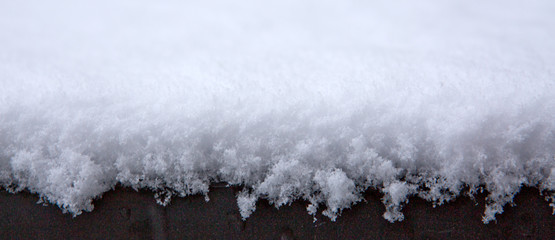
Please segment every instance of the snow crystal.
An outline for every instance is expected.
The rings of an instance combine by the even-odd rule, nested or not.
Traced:
[[[52,1],[0,2],[0,185],[13,192],[27,190],[75,215],[94,209],[91,201],[118,185],[154,191],[159,204],[166,205],[174,195],[208,194],[210,183],[221,182],[245,188],[236,197],[242,218],[247,219],[255,209],[257,200],[266,199],[277,208],[297,200],[308,201],[307,212],[315,216],[321,206],[323,214],[335,220],[343,210],[364,199],[361,193],[369,188],[382,191],[388,221],[403,220],[402,208],[410,197],[419,197],[440,205],[466,193],[472,195],[481,188],[489,191],[483,222],[491,222],[524,186],[538,187],[555,211],[555,43],[555,2],[547,0],[496,0],[484,2],[424,0],[417,3],[410,1],[312,1],[256,1],[252,0],[196,2],[182,1]]]

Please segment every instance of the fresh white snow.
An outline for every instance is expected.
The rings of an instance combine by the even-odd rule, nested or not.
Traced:
[[[523,185],[540,188],[555,211],[555,2],[550,0],[422,1],[302,0],[257,1],[253,0],[171,1],[122,0],[26,1],[0,1],[0,185],[11,191],[28,190],[76,215],[93,209],[92,200],[117,185],[153,189],[160,203],[167,204],[171,195],[207,194],[210,183],[221,181],[244,187],[237,200],[244,220],[255,210],[256,200],[267,199],[278,208],[300,198],[311,202],[306,211],[314,215],[320,210],[334,221],[343,209],[363,200],[361,193],[371,187],[383,192],[387,221],[403,220],[402,207],[412,195],[440,204],[462,195],[489,190],[483,222],[493,221]]]

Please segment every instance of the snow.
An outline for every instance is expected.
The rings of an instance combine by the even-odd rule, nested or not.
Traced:
[[[237,197],[241,215],[245,219],[253,212],[259,199],[267,199],[278,208],[301,198],[309,202],[307,212],[315,216],[320,206],[323,214],[335,220],[343,210],[363,200],[361,192],[376,188],[384,194],[385,218],[390,221],[402,221],[402,207],[412,195],[440,205],[459,196],[485,190],[489,191],[483,222],[491,222],[523,185],[540,188],[555,211],[555,38],[555,2],[547,0],[491,0],[486,2],[425,0],[421,1],[276,1],[106,1],[36,1],[0,2],[0,185],[13,192],[28,190],[74,215],[93,210],[92,200],[118,185],[152,189],[161,204],[168,204],[171,196],[207,195],[210,183],[221,182],[244,187]]]

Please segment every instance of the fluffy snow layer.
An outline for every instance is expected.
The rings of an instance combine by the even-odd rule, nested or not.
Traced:
[[[505,0],[471,1],[462,0],[380,1],[343,0],[339,1],[247,1],[27,1],[1,1],[0,6],[0,184],[12,191],[28,190],[76,215],[93,209],[92,200],[117,185],[153,189],[160,204],[167,204],[172,195],[207,194],[210,183],[221,181],[245,187],[238,195],[238,203],[244,219],[254,211],[258,199],[267,199],[277,207],[302,199],[309,201],[308,212],[315,215],[321,206],[324,214],[334,219],[345,209],[362,200],[361,192],[369,188],[381,190],[387,210],[383,217],[391,221],[403,220],[402,207],[412,195],[440,204],[463,194],[473,194],[484,189],[489,192],[483,221],[490,222],[524,185],[538,187],[553,203],[555,182],[555,2],[550,0]]]

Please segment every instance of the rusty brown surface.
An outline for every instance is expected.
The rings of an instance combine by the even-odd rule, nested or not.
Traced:
[[[213,187],[209,193],[210,201],[205,203],[204,196],[191,196],[184,198],[176,198],[165,208],[156,204],[151,192],[121,188],[105,193],[101,199],[95,201],[95,210],[73,218],[70,214],[65,214],[56,206],[44,206],[37,204],[38,196],[27,193],[12,194],[0,190],[0,235],[2,239],[555,239],[555,216],[551,214],[552,210],[535,189],[525,187],[515,198],[516,207],[505,206],[505,212],[497,217],[497,221],[486,225],[481,222],[485,194],[477,196],[476,201],[463,197],[445,205],[433,208],[431,204],[417,198],[411,198],[409,204],[404,208],[405,220],[397,223],[389,223],[381,216],[385,210],[380,200],[381,194],[375,191],[369,191],[364,194],[366,202],[362,202],[343,212],[336,222],[332,222],[326,217],[318,215],[316,223],[306,211],[307,202],[298,201],[289,206],[282,207],[278,210],[266,201],[259,201],[256,210],[247,221],[241,221],[235,198],[236,188]]]

